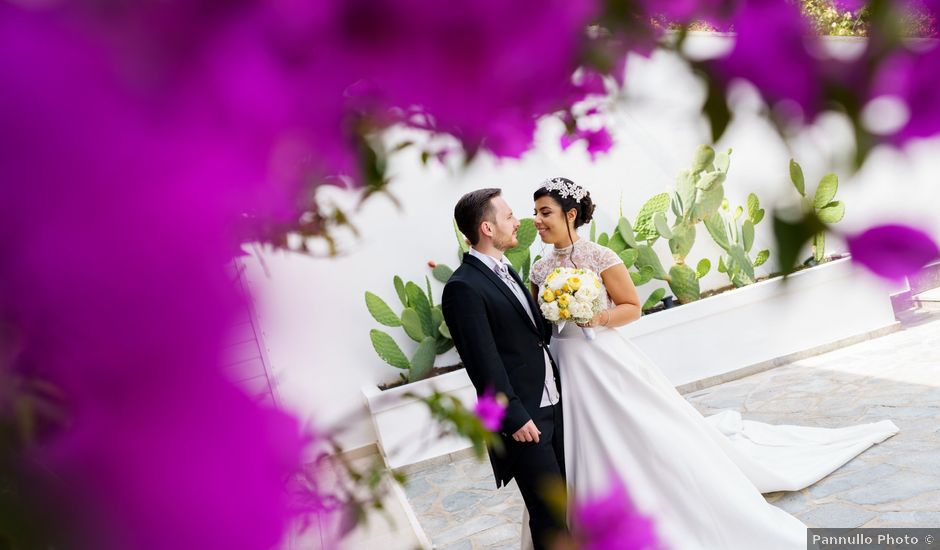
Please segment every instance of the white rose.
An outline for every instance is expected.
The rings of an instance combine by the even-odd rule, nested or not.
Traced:
[[[555,277],[551,280],[547,282],[548,287],[552,290],[558,290],[567,283],[567,277],[563,276],[564,275],[560,275]]]
[[[541,310],[543,315],[547,320],[552,321],[558,321],[560,317],[559,314],[559,310],[557,302],[552,302],[548,303],[543,303],[541,306]]]
[[[582,302],[574,302],[569,306],[569,310],[570,310],[573,317],[579,319],[588,319],[593,316],[591,315],[592,311],[590,305]]]
[[[575,293],[575,297],[577,301],[582,302],[591,302],[596,299],[599,293],[597,289],[592,285],[587,286],[583,286]]]

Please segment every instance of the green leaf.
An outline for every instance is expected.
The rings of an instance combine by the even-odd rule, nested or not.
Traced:
[[[662,212],[656,212],[653,217],[653,223],[658,233],[664,238],[669,239],[672,237],[672,233],[669,227],[665,214]]]
[[[742,225],[742,241],[743,247],[745,251],[749,252],[754,242],[755,234],[754,226],[750,219],[746,219]]]
[[[415,341],[418,342],[422,341],[426,335],[423,329],[419,314],[412,308],[405,308],[402,313],[401,317],[402,325],[407,335]]]
[[[703,174],[696,183],[697,188],[703,191],[707,191],[711,189],[716,185],[722,184],[725,179],[725,174],[722,172],[715,171]]]
[[[430,306],[434,307],[434,302],[433,297],[432,290],[429,278],[425,275],[426,283],[426,292],[428,300]]]
[[[731,117],[731,112],[727,102],[724,87],[718,84],[717,79],[713,78],[706,78],[707,86],[707,92],[703,110],[709,120],[711,131],[711,140],[713,143],[719,141],[729,124]]]
[[[513,249],[523,249],[528,250],[534,242],[537,235],[537,230],[534,223],[534,220],[530,218],[525,218],[520,221],[520,225],[517,231],[517,239],[519,244]]]
[[[432,325],[431,312],[431,306],[423,290],[416,284],[412,282],[407,282],[405,291],[412,308],[416,311],[419,317],[423,334],[426,336],[431,335],[436,333],[437,327]]]
[[[750,193],[747,197],[746,202],[747,217],[755,226],[763,219],[765,212],[760,206],[759,199],[754,193]]]
[[[838,179],[837,175],[833,173],[829,173],[824,176],[820,182],[815,194],[814,201],[814,206],[817,211],[823,208],[831,202],[835,196],[838,188]]]
[[[657,254],[649,245],[640,245],[637,249],[638,253],[638,257],[635,263],[639,266],[649,266],[653,271],[653,276],[658,279],[665,280],[667,275]]]
[[[759,251],[753,263],[754,267],[758,267],[762,265],[769,259],[770,251],[766,249],[762,249],[764,250]]]
[[[409,382],[414,382],[426,378],[429,374],[433,366],[436,355],[436,340],[432,337],[427,337],[420,342],[411,360],[411,367],[409,373]]]
[[[813,236],[813,248],[814,258],[817,263],[819,263],[823,261],[825,257],[825,233],[822,231]]]
[[[704,144],[699,146],[698,146],[693,156],[692,167],[692,174],[703,171],[710,167],[715,157],[715,152],[713,148]]]
[[[833,201],[817,211],[820,220],[825,223],[830,224],[836,223],[843,219],[845,212],[845,205],[840,201]]]
[[[632,248],[622,251],[619,255],[620,259],[622,260],[627,267],[633,266],[638,256],[638,251]]]
[[[437,264],[435,268],[432,270],[432,274],[439,282],[443,283],[447,283],[449,279],[453,274],[453,270],[448,266],[444,264]]]
[[[602,246],[607,246],[609,242],[609,236],[605,233],[600,233],[602,234],[598,237],[597,244],[598,244]]]
[[[822,231],[826,228],[813,213],[809,213],[794,221],[783,218],[775,213],[774,220],[774,233],[777,244],[777,255],[779,268],[785,275],[793,272],[802,249],[816,233]]]
[[[697,278],[701,279],[707,275],[711,268],[711,263],[709,259],[703,258],[697,265],[696,270],[696,274]]]
[[[626,244],[632,248],[636,248],[637,244],[636,242],[634,230],[627,218],[621,217],[618,222],[617,231]]]
[[[669,271],[669,286],[678,301],[684,304],[700,299],[700,292],[699,279],[695,271],[685,264],[674,264]]]
[[[715,157],[714,163],[715,169],[721,172],[727,173],[729,169],[730,165],[730,156],[732,152],[731,147],[726,151],[717,153]]]
[[[673,203],[673,208],[677,218],[684,217],[691,207],[695,200],[696,192],[695,181],[688,171],[682,171],[677,179]],[[675,211],[678,206],[678,212]]]
[[[606,246],[618,254],[623,251],[627,248],[627,244],[621,236],[619,232],[615,232],[610,240]]]
[[[723,249],[727,251],[730,247],[730,242],[728,238],[726,227],[723,218],[717,214],[712,214],[703,220],[706,228],[713,240]]]
[[[383,331],[374,328],[370,332],[370,337],[373,347],[380,358],[390,365],[397,368],[404,369],[411,369],[411,364],[392,337]]]
[[[723,273],[727,273],[727,268],[724,261],[724,257],[720,255],[719,259],[717,268],[716,268],[718,272]]]
[[[378,296],[368,291],[364,294],[367,307],[370,313],[376,321],[385,326],[392,327],[396,327],[401,326],[401,322],[399,318],[384,301]]]
[[[805,185],[803,173],[801,167],[794,159],[790,159],[789,167],[791,180],[801,196],[805,196]]]
[[[669,244],[670,250],[676,260],[683,260],[689,253],[694,243],[696,234],[695,227],[692,223],[680,223],[672,228],[672,236],[669,240]]]
[[[440,325],[438,330],[440,334],[444,337],[448,339],[452,339],[452,336],[448,326],[447,326],[446,322]]]
[[[589,240],[592,242],[596,242],[596,221],[592,220],[590,228],[590,235]]]
[[[647,283],[653,279],[654,270],[649,266],[642,266],[636,271],[631,271],[629,272],[634,285],[638,287]]]
[[[653,215],[657,212],[665,212],[669,207],[670,199],[668,193],[661,193],[652,197],[642,206],[637,218],[634,228],[639,238],[647,241],[655,238],[659,236],[653,224]]]
[[[657,288],[652,292],[642,306],[642,310],[645,311],[653,307],[659,303],[665,295],[666,292],[664,288]]]
[[[717,185],[706,191],[701,191],[697,193],[694,203],[692,207],[691,216],[693,220],[703,220],[709,216],[715,214],[722,203],[725,202],[724,195],[724,190],[722,185]]]
[[[735,245],[728,251],[733,265],[729,266],[730,269],[735,272],[740,272],[746,276],[746,283],[749,284],[754,281],[755,277],[753,266],[744,249],[739,245]]]
[[[436,306],[433,306],[431,312],[432,322],[432,326],[437,327],[437,328],[431,336],[435,336],[438,332],[440,326],[444,323],[444,319],[441,306],[440,305]]]
[[[409,306],[406,293],[404,284],[401,278],[396,275],[393,280],[395,289],[401,302],[404,307],[408,307]]]
[[[445,337],[437,337],[436,340],[435,353],[438,355],[445,353],[454,347],[454,344],[452,339]]]
[[[467,242],[466,236],[461,233],[455,219],[453,221],[453,225],[459,248],[462,253],[468,253],[470,246]]]
[[[522,272],[524,268],[529,262],[529,248],[514,248],[505,252],[505,255],[514,269],[518,272]]]
[[[742,206],[737,206],[733,215],[733,219],[735,220],[739,219],[742,214],[743,214],[744,210]]]

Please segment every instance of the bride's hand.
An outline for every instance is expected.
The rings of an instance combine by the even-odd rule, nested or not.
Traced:
[[[584,323],[577,323],[579,327],[586,328],[590,328],[598,326],[600,324],[600,320],[602,316],[603,312],[601,312],[594,316],[590,322]]]

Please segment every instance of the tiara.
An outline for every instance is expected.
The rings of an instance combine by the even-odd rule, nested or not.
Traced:
[[[557,191],[562,198],[571,198],[580,202],[588,193],[588,191],[567,178],[557,177],[545,181],[542,186],[549,191]]]

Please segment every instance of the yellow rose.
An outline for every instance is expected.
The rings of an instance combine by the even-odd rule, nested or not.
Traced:
[[[556,290],[554,291],[556,292],[554,292],[556,296],[560,296],[564,292],[560,289]]]
[[[562,295],[558,297],[558,304],[560,308],[565,308],[568,306],[570,298],[568,295]]]
[[[565,293],[570,293],[572,290],[570,286],[566,282],[561,288],[561,290]]]
[[[566,309],[561,309],[559,312],[559,317],[562,319],[569,319],[570,317],[570,312]]]
[[[567,285],[570,287],[571,291],[576,292],[581,286],[581,279],[577,277],[569,277]]]
[[[555,295],[551,290],[547,290],[543,293],[542,297],[543,301],[549,303],[554,301],[555,299]]]

